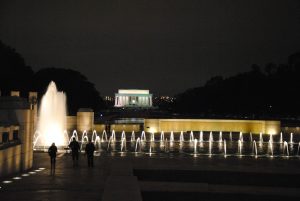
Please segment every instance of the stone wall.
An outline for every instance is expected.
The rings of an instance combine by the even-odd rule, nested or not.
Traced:
[[[0,124],[3,126],[0,133],[3,137],[3,132],[9,132],[9,142],[2,143],[0,148],[0,175],[3,176],[10,174],[16,173],[21,171],[26,170],[31,168],[33,163],[33,139],[34,131],[36,126],[37,114],[37,110],[36,103],[32,98],[36,97],[36,93],[31,91],[29,95],[30,99],[23,98],[19,97],[19,93],[16,91],[12,92],[10,97],[0,97]],[[18,139],[13,139],[13,132],[18,130]],[[2,136],[0,141],[2,142]]]
[[[17,145],[15,146],[14,146],[0,150],[0,177],[19,172],[22,170],[21,165],[21,160],[22,156],[21,151],[21,145]]]
[[[77,113],[77,131],[82,133],[83,132],[86,130],[86,131],[91,132],[93,130],[94,126],[94,113],[91,109],[87,109],[81,108],[83,109],[79,109],[79,111]]]
[[[136,132],[140,131],[140,125],[138,124],[111,124],[110,128],[111,132],[113,130],[116,132],[123,132],[121,131],[130,132],[134,131]]]
[[[262,132],[268,134],[276,134],[280,133],[280,121],[251,120],[231,120],[209,119],[145,119],[144,127],[146,132],[159,132],[163,131],[168,132],[172,131],[176,132],[185,131],[227,131],[248,133],[250,132],[254,133],[258,133]]]

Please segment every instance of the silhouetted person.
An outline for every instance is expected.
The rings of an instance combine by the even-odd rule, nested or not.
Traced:
[[[74,137],[73,140],[69,145],[70,149],[71,147],[72,153],[73,167],[76,166],[78,166],[78,161],[80,148],[79,144]]]
[[[90,138],[88,144],[86,144],[85,151],[87,156],[88,166],[89,167],[93,167],[93,160],[95,148],[94,144],[90,141],[92,140]]]
[[[55,143],[51,143],[53,144],[49,147],[48,151],[49,157],[50,155],[51,170],[51,174],[54,174],[55,172],[56,156],[57,150],[57,146],[56,148]]]

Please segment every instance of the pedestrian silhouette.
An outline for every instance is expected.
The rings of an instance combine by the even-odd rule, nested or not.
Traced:
[[[95,147],[90,138],[88,144],[86,144],[85,150],[86,156],[87,154],[88,167],[93,167],[93,159],[94,155]]]
[[[74,137],[73,140],[69,145],[70,149],[71,147],[72,153],[73,167],[78,166],[78,161],[80,148],[79,144]]]
[[[55,143],[51,143],[53,144],[49,147],[48,151],[49,157],[50,155],[51,170],[51,174],[54,174],[55,172],[56,159],[57,147],[56,148]]]

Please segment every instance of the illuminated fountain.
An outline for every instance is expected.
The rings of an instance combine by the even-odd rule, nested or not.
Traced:
[[[58,146],[67,146],[69,137],[64,132],[66,129],[66,114],[67,116],[66,107],[66,95],[62,92],[57,91],[56,85],[52,80],[48,87],[46,92],[43,96],[41,100],[41,104],[39,110],[37,129],[36,133],[34,137],[33,146],[34,149],[49,147],[53,142]]]
[[[210,132],[209,139],[209,141],[210,143],[214,141],[213,137],[212,132]]]
[[[155,141],[154,133],[151,133],[150,137],[150,141],[153,142]]]
[[[162,130],[160,140],[162,142],[164,142],[164,132]]]
[[[213,142],[210,138],[209,143],[209,156],[213,155],[212,154],[212,144]]]
[[[219,136],[219,142],[220,142],[224,141],[222,139],[222,131],[220,131]]]
[[[145,131],[142,131],[142,132],[140,140],[142,141],[146,141],[146,136]]]
[[[194,139],[194,154],[197,154],[197,139]]]
[[[200,131],[199,142],[203,142],[203,131]]]
[[[191,130],[190,137],[190,142],[193,142],[194,140],[193,130],[192,132]]]
[[[240,132],[239,139],[242,143],[243,141],[243,134],[244,133]]]
[[[238,140],[238,152],[239,156],[242,156],[242,141],[240,140]]]
[[[136,132],[132,131],[131,138],[131,142],[134,142],[135,140],[135,133]]]
[[[121,137],[121,141],[125,139],[126,141],[126,136],[125,131],[122,131]]]
[[[226,141],[224,138],[224,156],[226,159],[227,154],[227,150]]]
[[[126,150],[126,138],[122,138],[121,143],[121,152],[127,151]]]
[[[99,138],[99,137],[96,130],[93,130],[92,137],[92,142],[95,142],[97,137]]]
[[[283,151],[283,155],[289,156],[289,151],[288,144],[285,140],[284,142]]]
[[[270,139],[268,143],[268,149],[271,157],[273,157],[273,143],[271,139]]]
[[[263,141],[263,132],[257,135],[249,133],[236,132],[232,133],[233,141],[230,140],[230,133],[226,134],[222,132],[214,133],[212,132],[206,133],[202,131],[198,131],[200,135],[194,136],[193,132],[187,133],[189,139],[184,140],[184,132],[175,132],[171,131],[167,132],[161,131],[159,136],[155,140],[155,133],[142,131],[135,134],[134,132],[128,133],[124,131],[117,132],[113,131],[106,134],[106,131],[102,131],[102,136],[98,134],[96,130],[79,132],[75,130],[71,132],[63,131],[64,135],[69,135],[69,140],[72,141],[74,137],[80,145],[82,151],[88,141],[88,136],[90,136],[96,148],[96,153],[117,155],[119,153],[123,156],[133,154],[137,156],[150,155],[160,156],[164,157],[169,154],[173,156],[177,154],[182,155],[192,155],[196,157],[205,155],[211,157],[215,157],[222,156],[223,158],[234,157],[245,158],[249,157],[262,158],[260,157],[275,158],[281,157],[290,158],[299,158],[300,150],[299,136],[294,134],[295,135],[291,137],[290,133],[286,135],[287,141],[280,143],[279,137],[282,138],[279,132],[278,137],[274,134],[270,135],[268,140]],[[131,134],[131,137],[126,138],[127,134]],[[135,135],[139,136],[136,140]]]
[[[269,140],[272,144],[273,142],[273,134],[270,134],[270,139]]]
[[[264,143],[262,133],[260,133],[260,139],[259,141],[262,145],[263,141]]]
[[[170,138],[170,143],[173,142],[174,142],[174,135],[173,131],[171,131]]]
[[[183,131],[181,131],[180,136],[180,141],[179,139],[180,143],[184,142],[184,138]]]
[[[111,139],[114,143],[116,140],[115,131],[113,129],[112,131],[111,138],[113,139]]]
[[[101,140],[102,142],[107,141],[107,134],[105,130],[104,130],[102,134]]]
[[[141,139],[139,138],[138,137],[136,141],[135,152],[139,152],[137,151],[141,152]]]

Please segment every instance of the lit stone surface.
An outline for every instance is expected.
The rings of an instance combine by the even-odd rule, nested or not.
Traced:
[[[251,133],[259,134],[260,132],[268,134],[273,134],[275,135],[280,133],[280,121],[253,120],[248,120],[212,119],[145,119],[144,127],[146,132],[159,132],[163,131],[168,132],[175,131],[173,132],[188,131],[227,131],[248,133],[253,132]]]

